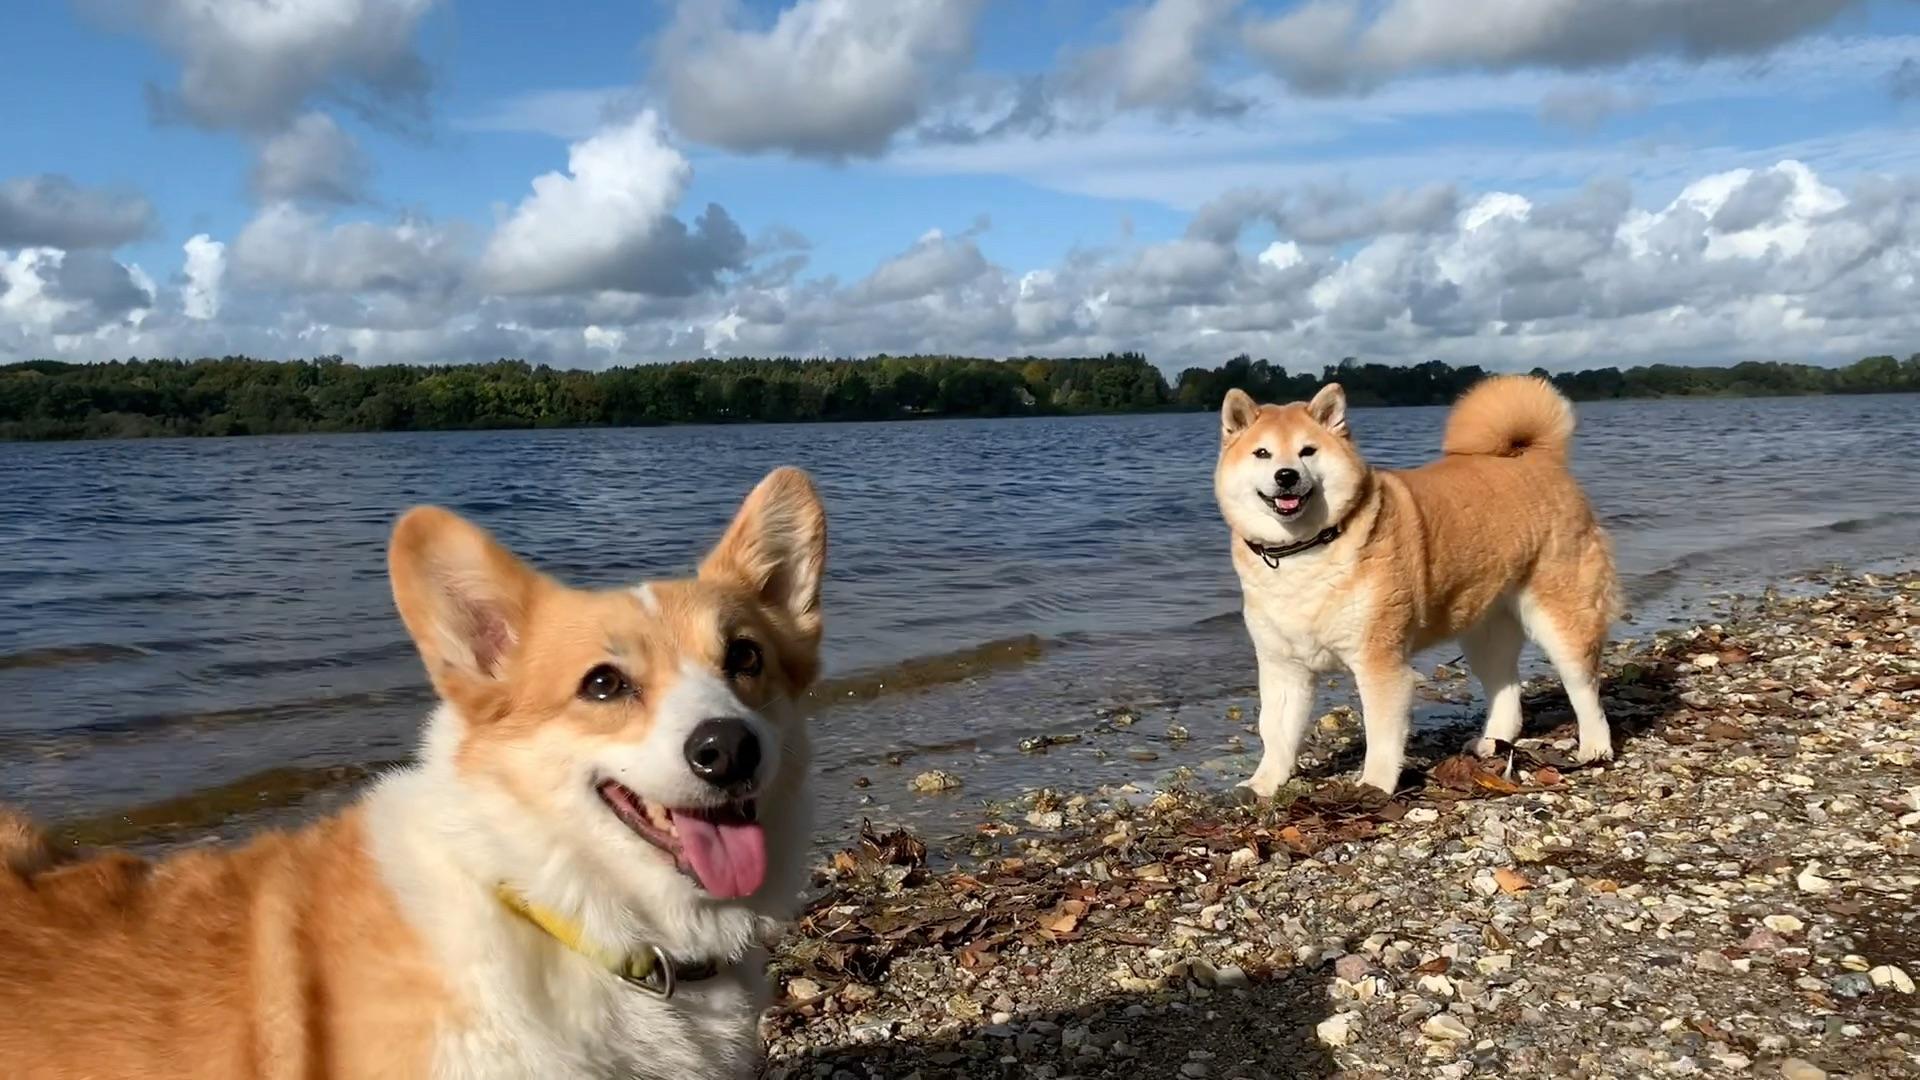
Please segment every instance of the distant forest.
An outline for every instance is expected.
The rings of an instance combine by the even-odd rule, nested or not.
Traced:
[[[1216,409],[1228,389],[1239,386],[1265,401],[1305,399],[1325,380],[1341,381],[1354,405],[1431,405],[1448,403],[1486,372],[1437,362],[1392,366],[1347,359],[1316,371],[1295,372],[1241,355],[1214,369],[1188,368],[1171,384],[1143,355],[1129,353],[1073,359],[922,357],[706,360],[590,371],[561,370],[509,360],[468,366],[354,365],[335,357],[283,362],[237,357],[194,360],[131,360],[84,364],[39,360],[0,366],[0,438],[39,439],[643,425],[686,423],[796,422]],[[1920,391],[1920,353],[1904,361],[1877,355],[1840,368],[1753,361],[1723,368],[1659,365],[1547,375],[1575,400],[1693,396],[1766,396]]]

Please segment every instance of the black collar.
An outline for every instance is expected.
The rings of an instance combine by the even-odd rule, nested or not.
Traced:
[[[1278,569],[1281,559],[1330,543],[1341,535],[1341,525],[1335,524],[1327,527],[1309,539],[1283,545],[1265,545],[1250,539],[1243,540],[1247,547],[1273,569]]]

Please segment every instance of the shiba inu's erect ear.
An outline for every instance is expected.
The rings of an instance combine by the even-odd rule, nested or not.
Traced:
[[[824,509],[810,477],[798,468],[785,467],[773,471],[749,494],[726,533],[700,566],[699,577],[704,580],[747,589],[804,644],[816,647],[821,631],[820,596],[826,552],[826,523]]]
[[[1330,431],[1337,435],[1348,435],[1344,389],[1337,383],[1329,383],[1318,392],[1309,404],[1308,411],[1312,418]]]
[[[389,545],[389,573],[397,607],[442,697],[461,705],[476,704],[476,693],[493,684],[505,660],[519,640],[537,593],[547,585],[546,579],[514,557],[482,529],[451,512],[437,507],[418,507],[401,516]]]
[[[1231,439],[1249,426],[1258,414],[1259,407],[1251,396],[1239,388],[1232,388],[1225,395],[1221,409],[1221,428],[1223,441]]]

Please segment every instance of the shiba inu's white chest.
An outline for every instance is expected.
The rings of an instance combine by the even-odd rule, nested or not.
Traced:
[[[1235,560],[1243,586],[1245,620],[1257,650],[1262,656],[1291,659],[1319,672],[1351,665],[1351,658],[1361,650],[1370,621],[1371,597],[1354,580],[1349,561],[1329,553],[1315,553],[1272,569],[1262,562]]]

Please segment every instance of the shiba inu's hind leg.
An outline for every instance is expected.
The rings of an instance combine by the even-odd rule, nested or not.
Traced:
[[[1522,721],[1518,660],[1525,641],[1525,633],[1518,615],[1508,603],[1503,602],[1495,605],[1480,622],[1461,636],[1460,640],[1468,665],[1481,684],[1487,701],[1488,711],[1482,736],[1469,744],[1468,751],[1478,756],[1491,756],[1498,741],[1512,742],[1521,733]]]
[[[1306,666],[1294,661],[1269,658],[1259,657],[1259,732],[1262,743],[1262,756],[1255,774],[1242,784],[1262,798],[1269,798],[1292,777],[1307,724],[1311,717],[1314,695],[1313,674]]]
[[[1549,657],[1562,681],[1578,721],[1579,745],[1576,757],[1588,763],[1613,757],[1611,731],[1599,699],[1600,663],[1613,613],[1610,580],[1597,590],[1590,574],[1577,566],[1543,566],[1520,599],[1520,614],[1528,634]]]

